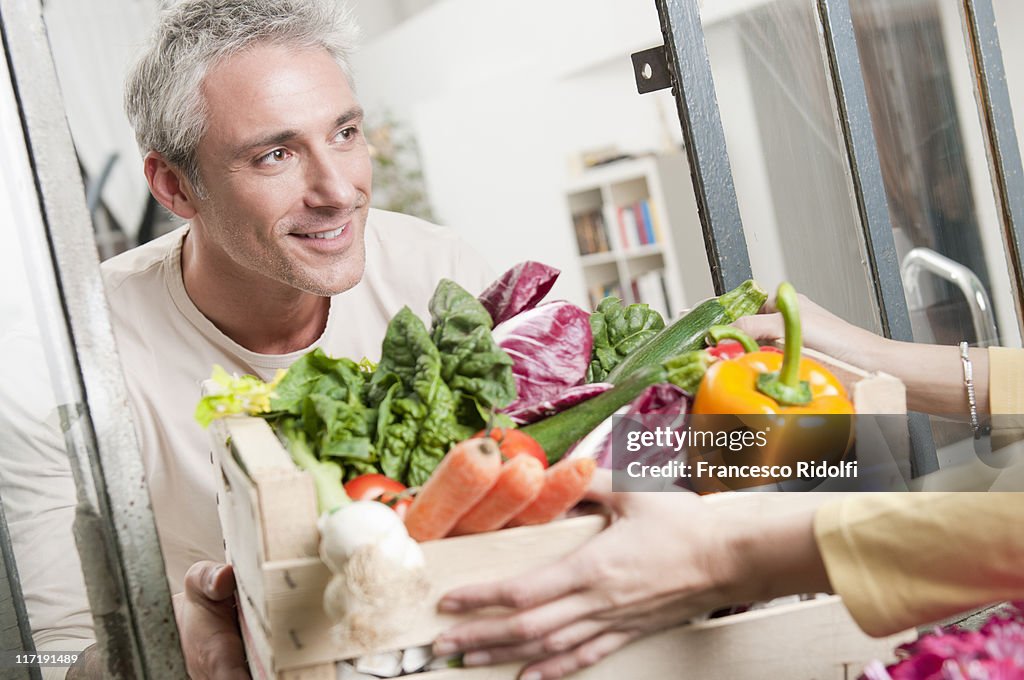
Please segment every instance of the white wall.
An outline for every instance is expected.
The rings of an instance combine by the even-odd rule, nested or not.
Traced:
[[[1014,115],[1014,121],[1019,144],[1024,152],[1024,41],[1019,39],[1018,32],[1019,27],[1024,26],[1024,4],[1019,0],[992,0],[1001,40],[1000,45],[1002,51],[1010,97]]]
[[[539,259],[564,270],[555,294],[585,305],[586,296],[563,189],[569,178],[568,157],[582,149],[618,144],[625,151],[657,150],[667,134],[675,143],[681,138],[671,95],[665,92],[640,97],[636,92],[628,54],[662,42],[654,3],[647,0],[565,0],[553,3],[542,0],[446,0],[423,12],[365,47],[355,61],[359,93],[367,109],[384,106],[411,123],[419,141],[428,186],[439,221],[459,230],[499,271],[523,259]]]

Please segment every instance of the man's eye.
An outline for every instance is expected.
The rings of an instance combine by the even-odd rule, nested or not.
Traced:
[[[272,165],[283,161],[288,158],[288,152],[284,149],[274,149],[274,150],[257,159],[257,163],[263,165]]]
[[[337,133],[337,138],[342,141],[351,141],[355,139],[359,134],[359,130],[356,126],[351,126],[342,129]]]

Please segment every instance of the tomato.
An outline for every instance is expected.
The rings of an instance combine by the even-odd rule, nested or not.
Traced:
[[[504,459],[510,459],[519,455],[529,455],[539,460],[544,467],[548,468],[548,462],[546,454],[538,442],[527,434],[517,429],[496,427],[490,430],[490,437],[499,443],[499,448]],[[485,431],[479,431],[474,437],[485,437]]]
[[[377,500],[391,507],[403,520],[408,507],[412,502],[412,496],[400,497],[407,488],[403,484],[382,474],[374,473],[367,473],[359,476],[344,484],[344,490],[351,500]]]

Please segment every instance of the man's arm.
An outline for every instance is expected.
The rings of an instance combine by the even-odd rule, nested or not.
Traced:
[[[195,563],[186,576],[185,591],[174,596],[173,604],[189,675],[192,680],[250,680],[243,644],[238,626],[235,604],[235,581],[230,565],[208,562]],[[78,662],[67,671],[66,680],[102,680],[106,677],[103,653],[94,643],[84,650]]]
[[[104,670],[104,666],[102,654],[95,643],[86,648],[81,654],[76,664],[70,667],[66,676],[66,680],[101,680],[105,677]]]

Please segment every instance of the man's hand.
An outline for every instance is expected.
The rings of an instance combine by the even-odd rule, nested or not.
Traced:
[[[522,659],[542,659],[526,667],[520,677],[558,678],[592,664],[643,634],[677,624],[730,600],[734,595],[722,586],[731,580],[734,560],[717,534],[715,515],[699,497],[682,493],[611,493],[611,475],[598,474],[587,497],[607,505],[617,517],[611,526],[573,553],[557,562],[510,580],[461,588],[447,594],[439,604],[441,611],[462,612],[494,605],[513,607],[519,611],[457,625],[434,641],[437,654],[465,651],[465,665],[493,664]]]
[[[207,561],[194,563],[185,575],[185,591],[174,596],[174,607],[187,669],[192,680],[250,680],[243,644],[239,630],[235,602],[235,579],[230,565]]]

